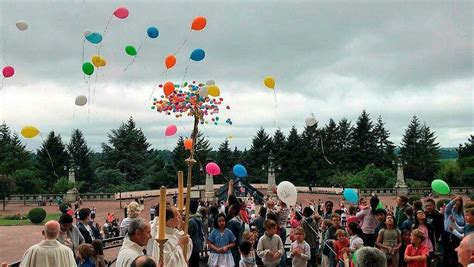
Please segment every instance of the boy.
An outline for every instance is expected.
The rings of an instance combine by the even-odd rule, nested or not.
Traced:
[[[244,239],[239,246],[239,250],[241,255],[241,258],[239,263],[239,267],[257,267],[256,262],[255,255],[252,250],[252,243],[248,240]]]
[[[347,234],[345,230],[341,228],[336,231],[336,239],[334,242],[333,246],[336,253],[335,262],[339,262],[342,261],[344,262],[347,257],[349,252],[350,252],[349,245],[349,239],[347,238]],[[335,265],[339,266],[338,264]]]
[[[262,259],[264,266],[274,267],[278,266],[280,262],[281,257],[284,252],[283,244],[281,238],[276,234],[278,231],[278,226],[276,222],[272,220],[267,219],[264,223],[265,230],[265,234],[259,239],[257,246],[257,255]]]
[[[295,228],[294,233],[296,240],[292,243],[290,248],[290,252],[292,256],[292,266],[299,267],[306,267],[307,265],[308,260],[310,260],[311,254],[310,248],[309,244],[305,241],[305,235],[304,231],[302,227],[299,227]]]

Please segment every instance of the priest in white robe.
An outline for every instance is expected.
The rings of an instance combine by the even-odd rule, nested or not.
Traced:
[[[164,245],[163,251],[164,253],[164,266],[188,266],[188,262],[192,252],[192,242],[189,235],[185,235],[184,232],[177,229],[181,222],[181,217],[178,211],[175,207],[167,207],[166,212],[166,218],[165,237],[167,241]],[[156,260],[157,263],[159,263],[160,257],[160,250],[158,242],[155,242],[152,255]],[[187,252],[184,256],[184,248],[187,248]]]
[[[151,225],[142,218],[139,217],[131,220],[128,226],[127,236],[124,239],[122,246],[119,251],[115,267],[130,267],[131,263],[138,257],[144,255],[144,248],[151,237]]]
[[[77,266],[72,250],[56,240],[59,234],[60,226],[57,221],[48,221],[45,225],[42,233],[45,239],[41,242],[27,249],[22,258],[20,265],[20,267],[34,267],[38,266],[59,267]]]

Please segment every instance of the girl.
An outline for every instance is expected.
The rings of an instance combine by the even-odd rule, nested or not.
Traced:
[[[231,253],[230,252],[230,248],[234,247],[236,238],[230,230],[226,228],[226,223],[225,216],[222,212],[216,218],[214,222],[214,228],[208,238],[207,242],[210,249],[210,255],[208,261],[208,266],[234,266],[234,261]]]
[[[91,244],[83,243],[78,248],[78,255],[80,260],[79,263],[78,267],[96,267],[96,266],[91,260],[94,250]]]
[[[387,215],[386,220],[386,228],[380,230],[377,240],[376,245],[379,248],[385,253],[387,260],[388,266],[398,267],[399,254],[398,252],[401,245],[401,232],[396,228],[395,223],[395,218],[391,215]]]
[[[356,218],[361,222],[361,228],[365,237],[363,237],[365,245],[374,247],[375,242],[376,238],[374,232],[375,234],[375,229],[378,224],[378,222],[375,216],[375,212],[379,203],[379,199],[376,197],[372,197],[370,200],[370,208],[364,209],[360,211],[356,214]]]
[[[94,252],[91,259],[93,263],[94,263],[96,267],[106,267],[106,263],[105,258],[103,251],[103,247],[102,240],[99,239],[95,239],[92,243],[92,244],[94,251]]]
[[[336,262],[338,262],[339,263],[335,265],[338,266],[344,266],[344,260],[349,257],[347,255],[349,251],[349,239],[347,238],[347,234],[344,229],[341,228],[336,231],[336,239],[334,242],[334,249],[336,253]]]
[[[407,263],[407,267],[427,267],[427,261],[429,250],[427,246],[421,243],[424,239],[424,235],[419,229],[414,229],[411,233],[411,244],[408,245],[405,251],[405,262]],[[451,266],[456,266],[455,264]]]
[[[364,245],[363,239],[361,238],[363,234],[357,223],[353,222],[350,222],[348,226],[349,231],[348,232],[350,236],[350,243],[349,248],[351,253],[353,253],[358,249]]]
[[[423,244],[427,246],[429,249],[430,253],[433,252],[433,246],[429,236],[433,236],[433,230],[432,225],[427,225],[426,222],[426,218],[425,213],[421,210],[417,210],[416,215],[416,220],[413,229],[417,229],[421,231],[424,235],[424,239]]]
[[[443,261],[443,266],[456,266],[458,262],[457,253],[453,250],[460,245],[460,240],[454,233],[455,225],[462,227],[465,225],[465,220],[463,212],[463,200],[461,196],[458,196],[454,198],[446,205],[444,213],[444,225],[445,231],[442,238],[443,242],[442,242],[444,254]]]

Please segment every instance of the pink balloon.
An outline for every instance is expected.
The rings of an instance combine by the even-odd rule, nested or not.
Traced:
[[[171,124],[167,126],[165,130],[165,136],[174,136],[172,135],[176,134],[177,130],[177,126],[173,124]]]
[[[215,163],[211,162],[206,165],[206,172],[211,175],[219,175],[221,172],[220,167]]]
[[[7,66],[3,68],[2,73],[5,78],[8,78],[13,76],[15,72],[14,68],[11,66]]]
[[[122,19],[124,19],[128,17],[129,13],[128,9],[125,7],[118,7],[114,12],[114,14],[117,18]]]

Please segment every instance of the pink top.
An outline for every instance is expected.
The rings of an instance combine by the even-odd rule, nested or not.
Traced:
[[[419,224],[418,229],[423,232],[424,237],[424,241],[423,239],[422,244],[428,247],[430,252],[433,251],[433,247],[429,237],[429,233],[427,228],[426,225],[420,225]]]
[[[356,218],[361,221],[361,229],[364,234],[374,234],[376,226],[377,226],[378,222],[375,216],[371,214],[371,209],[360,210],[356,215]]]

